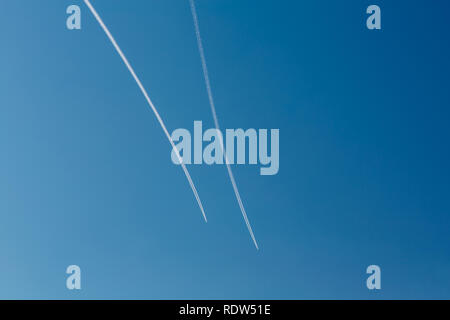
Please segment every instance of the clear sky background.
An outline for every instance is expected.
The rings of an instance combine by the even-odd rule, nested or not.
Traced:
[[[17,0],[1,2],[0,18],[0,298],[113,299],[330,299],[371,299],[450,298],[450,175],[449,164],[450,48],[448,28],[449,1],[339,1],[197,0],[197,7],[219,118],[223,128],[280,128],[280,170],[277,176],[259,176],[259,166],[234,166],[235,176],[261,249],[257,252],[248,234],[224,166],[189,166],[210,221],[205,224],[182,170],[170,161],[170,145],[129,73],[87,7],[79,0]],[[194,120],[202,120],[206,129],[214,126],[208,103],[188,0],[91,0],[135,68],[169,128],[192,128]],[[82,31],[67,31],[65,10],[72,3],[82,8]],[[82,269],[82,291],[67,291],[65,269],[73,263]],[[382,11],[382,31],[368,31],[365,10],[369,4],[378,4]],[[366,289],[366,268],[373,263],[382,269],[382,289],[376,292]]]

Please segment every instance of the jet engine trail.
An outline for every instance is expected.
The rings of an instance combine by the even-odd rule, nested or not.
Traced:
[[[197,13],[194,0],[189,0],[195,27],[195,29],[197,40],[198,48],[200,55],[205,82],[210,105],[213,116],[216,130],[221,133],[220,129],[217,115],[212,92],[206,60],[203,46],[200,31]],[[242,201],[240,195],[237,185],[235,181],[234,176],[227,158],[222,138],[220,138],[220,144],[225,158],[225,162],[227,169],[234,191],[237,200],[244,219],[249,232],[252,239],[257,249],[259,249],[257,242],[253,233],[252,228],[249,221]]]
[[[95,9],[92,5],[89,0],[83,0],[88,7],[104,31],[118,53],[122,59],[124,63],[133,77],[152,110],[160,124],[163,130],[176,154],[196,199],[201,211],[204,218],[205,222],[207,222],[207,220],[202,203],[189,173],[184,163],[183,162],[178,150],[175,145],[163,121],[145,89],[128,60],[117,43],[112,35]]]

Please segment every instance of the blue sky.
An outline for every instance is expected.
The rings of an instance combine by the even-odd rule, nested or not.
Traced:
[[[0,65],[0,298],[113,299],[377,299],[450,298],[449,181],[449,40],[445,18],[450,5],[444,1],[297,1],[197,0],[197,9],[221,128],[280,128],[280,172],[274,176],[259,176],[259,166],[233,166],[235,176],[261,249],[256,251],[249,237],[224,166],[189,166],[210,222],[205,224],[182,170],[170,161],[170,145],[126,68],[82,0],[6,1],[0,11]],[[192,128],[194,120],[202,120],[205,128],[214,126],[208,103],[188,0],[151,1],[91,0],[135,68],[170,130]],[[365,288],[366,268],[375,263],[382,269],[382,290],[374,292]],[[365,8],[377,3],[382,9],[382,31],[367,31]],[[82,31],[66,30],[66,8],[73,3],[82,8]],[[82,269],[82,291],[66,290],[66,268],[73,263]]]

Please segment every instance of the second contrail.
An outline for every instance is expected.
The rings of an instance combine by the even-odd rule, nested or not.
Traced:
[[[189,0],[195,27],[195,29],[197,40],[198,48],[200,55],[205,82],[210,105],[213,116],[216,130],[221,133],[220,129],[217,115],[212,92],[206,60],[203,46],[200,31],[197,13],[194,0]],[[227,169],[234,191],[237,200],[245,222],[251,237],[257,249],[259,249],[258,245],[248,218],[242,201],[240,195],[237,185],[235,181],[234,176],[227,158],[222,138],[220,138],[220,144],[225,158],[225,162]]]
[[[137,76],[134,70],[112,35],[95,9],[92,5],[89,0],[83,0],[88,7],[106,34],[123,61],[136,82],[141,91],[155,115],[168,139],[180,163],[188,181],[196,199],[202,213],[204,219],[207,223],[206,215],[201,201],[197,191],[188,171],[184,163],[183,162],[178,150],[175,145],[162,119],[154,105],[151,100],[146,90]]]

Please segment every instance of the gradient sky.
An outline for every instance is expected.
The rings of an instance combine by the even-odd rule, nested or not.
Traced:
[[[224,166],[189,166],[210,222],[205,224],[181,168],[171,163],[169,143],[135,83],[91,13],[81,0],[5,1],[0,10],[0,294],[2,299],[212,299],[375,299],[450,298],[450,174],[449,165],[450,47],[447,20],[449,1],[341,1],[197,0],[197,9],[221,128],[280,128],[280,170],[277,176],[259,176],[259,166],[233,166],[234,172],[260,248],[257,252],[248,234]],[[188,0],[91,0],[138,73],[170,131],[180,128],[192,129],[194,120],[202,120],[206,129],[214,126],[207,98]],[[382,31],[370,31],[365,27],[366,7],[377,3],[382,9]],[[82,269],[82,291],[67,291],[65,269],[73,263]],[[82,8],[82,31],[66,30],[66,8],[73,3]],[[382,269],[382,289],[376,292],[366,289],[366,268],[373,263]]]

